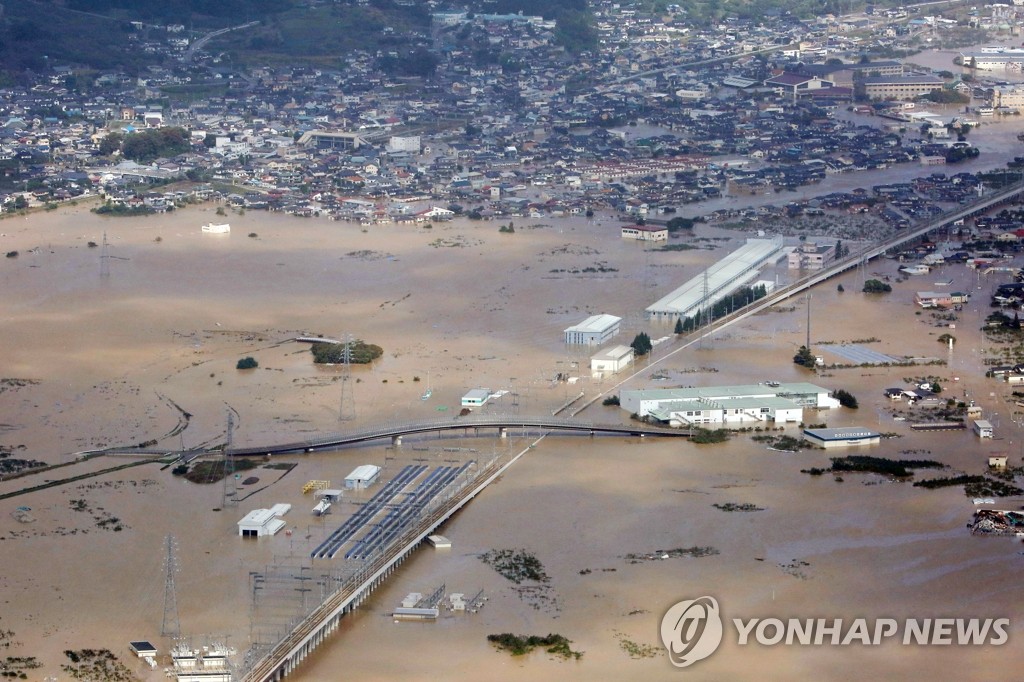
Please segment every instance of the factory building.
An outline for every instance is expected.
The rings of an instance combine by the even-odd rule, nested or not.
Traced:
[[[565,343],[572,345],[599,345],[605,343],[619,333],[622,318],[607,314],[600,314],[588,318],[579,324],[568,328],[564,330]]]
[[[838,400],[830,396],[828,389],[807,383],[792,383],[782,384],[773,382],[769,384],[621,391],[620,402],[622,408],[641,417],[648,416],[673,426],[720,424],[733,424],[770,421],[779,423],[803,421],[803,408],[826,409],[840,406]]]
[[[760,268],[778,258],[783,248],[783,239],[779,237],[772,239],[747,239],[744,245],[650,306],[646,308],[647,315],[653,319],[669,321],[693,316],[701,310],[711,307],[714,303],[746,285],[758,275]]]
[[[988,70],[1019,69],[1024,62],[1024,52],[1017,50],[1007,49],[999,51],[992,51],[984,49],[980,51],[961,52],[960,56],[964,67],[973,69]]]

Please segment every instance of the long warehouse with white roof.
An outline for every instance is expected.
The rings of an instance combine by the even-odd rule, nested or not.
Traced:
[[[748,239],[744,245],[650,306],[645,309],[651,319],[672,320],[694,316],[699,310],[707,308],[755,278],[763,266],[780,255],[783,248],[782,236],[771,239]]]

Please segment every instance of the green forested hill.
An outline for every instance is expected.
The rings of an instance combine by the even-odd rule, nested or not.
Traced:
[[[261,25],[219,38],[215,46],[237,52],[241,58],[259,58],[264,52],[271,60],[343,54],[354,47],[375,48],[387,37],[381,30],[387,26],[399,31],[414,27],[427,28],[430,17],[424,6],[397,6],[390,0],[372,0],[366,8],[349,1],[315,4],[284,0],[77,0],[19,0],[0,3],[0,84],[21,78],[26,70],[66,63],[94,68],[122,68],[130,74],[147,64],[163,62],[167,57],[143,53],[138,43],[152,37],[161,37],[156,26],[181,23],[192,34],[258,20]],[[140,30],[132,27],[131,21],[147,24]]]
[[[129,38],[145,39],[147,27],[140,34],[129,22],[145,22],[152,25],[181,24],[188,28],[209,29],[272,16],[292,8],[292,0],[162,0],[156,3],[149,0],[18,0],[2,2],[0,12],[0,83],[22,78],[26,69],[37,70],[45,66],[66,63],[94,68],[122,68],[131,73],[144,64],[160,60],[156,57],[144,54]]]
[[[218,28],[256,21],[259,25],[218,37],[210,48],[230,52],[234,64],[249,62],[268,63],[311,59],[334,61],[353,49],[407,51],[416,47],[409,42],[410,32],[424,34],[430,27],[430,8],[426,3],[398,4],[393,0],[317,2],[293,0],[0,0],[0,85],[26,79],[26,71],[62,64],[98,69],[121,69],[132,75],[149,64],[169,61],[169,56],[141,50],[141,43],[167,38],[160,27],[180,23],[191,37]],[[476,12],[537,14],[558,20],[558,40],[572,52],[592,48],[597,42],[587,0],[469,0],[458,5]]]

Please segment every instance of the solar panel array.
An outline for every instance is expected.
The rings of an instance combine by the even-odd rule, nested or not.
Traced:
[[[445,466],[436,468],[432,471],[410,491],[405,490],[430,468],[424,465],[407,465],[392,479],[385,484],[375,495],[311,552],[311,558],[334,558],[344,545],[354,538],[370,524],[369,530],[362,535],[345,554],[345,558],[361,560],[381,550],[413,524],[434,499],[474,463],[469,462],[459,467]],[[381,520],[371,525],[372,521],[386,508],[386,513]]]
[[[378,514],[383,507],[404,488],[429,468],[424,465],[407,465],[392,479],[383,486],[367,503],[360,508],[311,553],[311,558],[333,558],[342,545],[359,532],[368,521]]]
[[[386,546],[394,539],[399,536],[413,523],[436,496],[453,482],[470,466],[471,462],[459,467],[438,467],[422,480],[400,505],[393,506],[383,520],[373,526],[345,555],[345,559],[363,559]]]

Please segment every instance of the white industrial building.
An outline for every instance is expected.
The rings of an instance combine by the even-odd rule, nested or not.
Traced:
[[[666,389],[631,390],[620,392],[620,404],[622,408],[641,417],[648,416],[674,426],[760,422],[770,421],[779,423],[803,421],[803,409],[808,407],[817,409],[838,407],[840,402],[830,396],[828,389],[807,383],[788,383]]]
[[[710,308],[713,304],[745,285],[757,276],[761,267],[778,258],[782,251],[784,243],[781,236],[771,239],[747,239],[744,245],[650,306],[646,308],[647,315],[654,319],[673,321],[677,319],[695,316],[701,310]]]
[[[793,422],[800,423],[803,419],[803,408],[792,401],[780,398],[739,397],[719,400],[679,401],[667,402],[649,412],[651,417],[672,426],[740,424],[750,422],[775,422],[780,423]]]
[[[633,362],[635,352],[632,347],[623,345],[618,345],[609,349],[600,352],[592,356],[590,361],[592,376],[596,378],[606,375],[614,374],[628,366]]]
[[[668,239],[668,227],[649,225],[630,225],[621,228],[621,237],[642,241],[664,241]]]
[[[991,103],[994,108],[1005,107],[1017,109],[1024,107],[1024,89],[1018,84],[1012,85],[994,86]]]
[[[564,330],[565,344],[578,345],[599,345],[605,343],[619,333],[622,318],[607,314],[600,314],[588,318],[579,324],[568,328]]]
[[[1000,70],[1005,69],[1012,70],[1019,69],[1024,63],[1024,52],[1017,50],[1005,50],[1001,52],[960,52],[964,67],[981,70]]]
[[[822,270],[836,260],[837,253],[836,243],[809,243],[805,242],[788,253],[788,268],[794,269]]]
[[[491,395],[490,390],[486,388],[475,388],[467,392],[461,399],[461,406],[466,407],[481,407],[490,399]]]
[[[392,136],[389,140],[387,147],[389,151],[396,152],[402,151],[415,153],[419,153],[421,149],[421,136]]]
[[[803,433],[805,440],[826,449],[866,445],[880,444],[880,433],[861,427],[845,427],[843,428],[827,428],[805,429]]]
[[[375,465],[365,464],[353,470],[345,479],[345,488],[350,489],[363,489],[368,487],[374,483],[380,475],[381,467]]]
[[[290,504],[279,503],[268,509],[256,509],[250,512],[238,522],[239,536],[244,537],[255,537],[272,536],[287,524],[282,518],[291,508]]]

